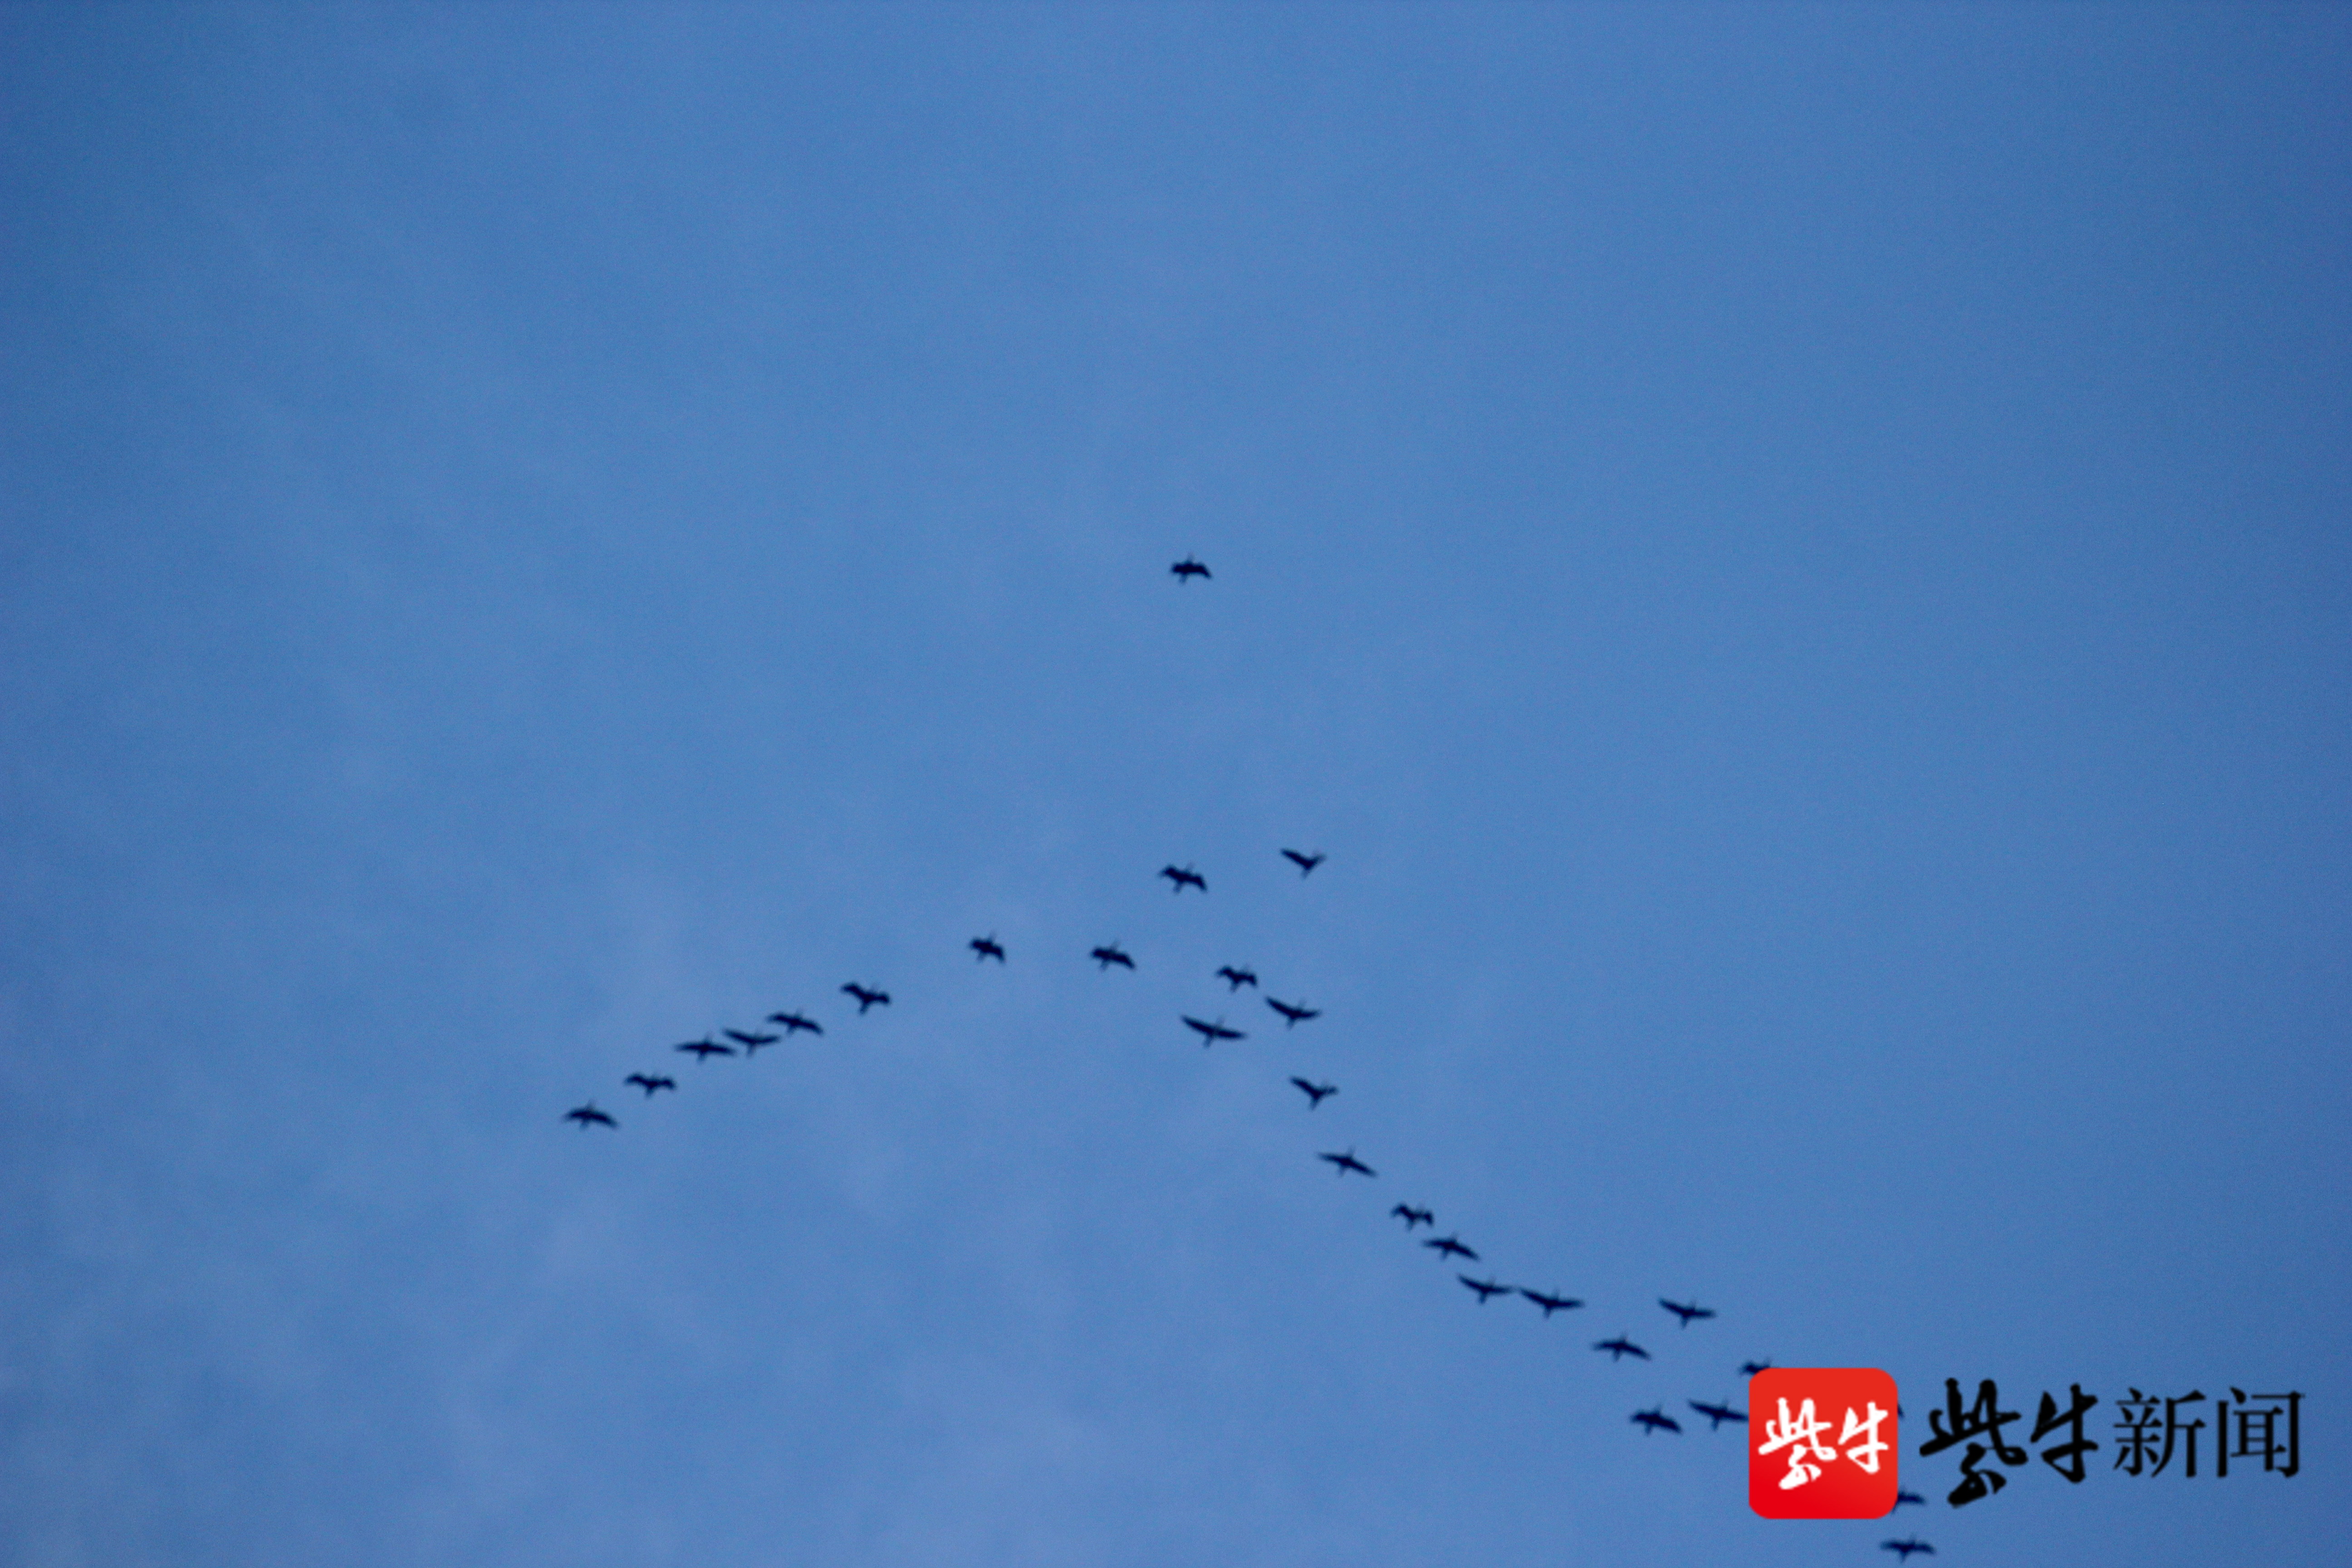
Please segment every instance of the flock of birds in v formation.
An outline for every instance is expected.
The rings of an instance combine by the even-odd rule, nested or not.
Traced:
[[[796,1034],[824,1035],[823,1024],[798,1010],[772,1013],[764,1021],[779,1031],[721,1029],[729,1044],[706,1037],[672,1047],[705,1062],[711,1057],[751,1056]],[[1482,1306],[1492,1297],[1517,1293],[1539,1308],[1546,1321],[1556,1312],[1583,1308],[1582,1299],[1502,1282],[1490,1273],[1484,1280],[1461,1272],[1456,1277]],[[1283,1018],[1286,1029],[1319,1017],[1320,1010],[1263,994],[1257,975],[1248,967],[1227,963],[1214,973],[1234,995],[1244,987],[1260,991],[1267,1006]],[[1245,1039],[1247,1034],[1224,1023],[1181,1014],[1181,1024],[1201,1037],[1203,1047]],[[1316,1158],[1333,1166],[1337,1177],[1378,1175],[1351,1148],[1317,1153]],[[1196,868],[1168,864],[1157,873],[1179,897],[1190,887],[1206,895],[1208,882]],[[889,992],[852,981],[838,989],[856,1003],[859,1016],[893,1002]],[[1448,1260],[1482,1261],[1480,1255],[1454,1235],[1433,1237],[1420,1243]],[[1724,1403],[1689,1400],[1689,1408],[1708,1419],[1710,1432],[1727,1421],[1746,1423],[1748,1415]],[[1622,1332],[1591,1346],[1615,1362],[1630,1356],[1650,1361],[1651,1352]],[[1658,1304],[1684,1327],[1717,1315],[1712,1308],[1660,1297]],[[592,1100],[565,1113],[565,1120],[585,1127],[618,1128],[618,1120]],[[1094,947],[1089,955],[1105,973],[1114,967],[1135,971],[1136,961],[1115,942]],[[650,1100],[663,1090],[677,1091],[677,1081],[667,1075],[638,1071],[623,1079]],[[1681,1424],[1657,1405],[1629,1417],[1648,1435],[1662,1430],[1680,1434]],[[1421,1227],[1435,1228],[1433,1210],[1400,1202],[1389,1211],[1411,1233]],[[1293,1075],[1288,1081],[1306,1096],[1310,1112],[1339,1089],[1338,1085]],[[1005,950],[993,933],[971,939],[968,945],[980,963],[1008,962]],[[1280,851],[1306,879],[1327,856],[1286,847]],[[1934,1547],[1915,1538],[1881,1543],[1905,1561],[1915,1552],[1933,1554]],[[1171,568],[1181,583],[1212,576],[1205,565],[1189,557]],[[1769,1362],[1747,1362],[1739,1369],[1744,1378],[1764,1370]],[[1900,1491],[1895,1507],[1924,1502],[1915,1492]]]

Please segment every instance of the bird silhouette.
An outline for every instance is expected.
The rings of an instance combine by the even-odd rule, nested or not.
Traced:
[[[1310,1110],[1318,1109],[1323,1099],[1338,1092],[1338,1086],[1327,1084],[1316,1084],[1303,1078],[1293,1076],[1289,1081],[1310,1098]]]

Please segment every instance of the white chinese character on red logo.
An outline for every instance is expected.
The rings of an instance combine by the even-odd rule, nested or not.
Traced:
[[[1839,1456],[1836,1448],[1822,1444],[1819,1439],[1830,1423],[1816,1418],[1813,1401],[1809,1397],[1802,1400],[1799,1418],[1791,1421],[1786,1397],[1779,1400],[1780,1415],[1777,1422],[1768,1418],[1766,1424],[1767,1441],[1756,1450],[1761,1456],[1790,1447],[1789,1473],[1778,1483],[1781,1490],[1790,1489],[1819,1478],[1820,1467],[1805,1461],[1809,1448],[1813,1458],[1829,1462]]]
[[[1878,1427],[1888,1413],[1871,1401],[1866,1401],[1867,1417],[1857,1418],[1852,1407],[1847,1406],[1840,1443],[1849,1442],[1859,1434],[1864,1438],[1863,1443],[1844,1450],[1845,1457],[1870,1474],[1876,1474],[1879,1467],[1878,1456],[1890,1447],[1878,1437]]]

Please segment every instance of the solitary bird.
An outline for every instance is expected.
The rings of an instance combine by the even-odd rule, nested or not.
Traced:
[[[1468,1260],[1479,1260],[1479,1255],[1458,1240],[1458,1237],[1450,1236],[1446,1237],[1424,1240],[1422,1244],[1424,1247],[1436,1250],[1444,1257],[1459,1257]]]
[[[1132,958],[1114,942],[1094,948],[1090,955],[1105,972],[1114,963],[1134,970],[1136,965]]]
[[[1370,1177],[1376,1176],[1376,1172],[1357,1159],[1352,1149],[1343,1153],[1319,1152],[1317,1157],[1321,1160],[1334,1164],[1338,1174],[1341,1179],[1351,1171]]]
[[[1401,1217],[1405,1220],[1409,1233],[1417,1226],[1433,1226],[1433,1213],[1424,1208],[1416,1208],[1400,1202],[1391,1212],[1392,1216]]]
[[[1181,584],[1196,576],[1205,579],[1211,578],[1212,574],[1207,567],[1190,555],[1185,560],[1172,564],[1171,568],[1171,573],[1178,577]]]
[[[714,1043],[707,1038],[700,1041],[681,1043],[674,1047],[677,1052],[697,1054],[698,1059],[707,1061],[709,1057],[715,1055],[733,1056],[736,1052],[732,1047]]]
[[[1324,853],[1304,854],[1295,849],[1285,848],[1280,852],[1301,869],[1302,879],[1328,858]]]
[[[1327,1084],[1318,1085],[1300,1077],[1293,1076],[1289,1081],[1310,1098],[1310,1110],[1318,1109],[1321,1100],[1338,1092],[1337,1086]]]
[[[758,1048],[775,1043],[781,1037],[772,1034],[745,1033],[730,1028],[723,1032],[731,1039],[743,1046],[747,1056],[754,1055]]]
[[[1286,1018],[1286,1027],[1294,1026],[1297,1022],[1313,1019],[1320,1016],[1319,1010],[1308,1008],[1302,1004],[1298,1005],[1287,1004],[1270,996],[1266,998],[1269,1006]]]
[[[584,1128],[593,1124],[600,1124],[617,1129],[617,1122],[612,1116],[599,1109],[593,1102],[565,1113],[565,1119],[576,1122]]]
[[[1711,1405],[1704,1402],[1689,1401],[1690,1407],[1711,1419],[1710,1430],[1717,1430],[1724,1421],[1744,1422],[1748,1418],[1746,1412],[1735,1410],[1723,1404]]]
[[[1580,1308],[1583,1304],[1582,1300],[1548,1294],[1521,1287],[1520,1293],[1542,1308],[1546,1320],[1556,1310]]]
[[[1663,1308],[1677,1315],[1681,1321],[1681,1326],[1685,1329],[1693,1320],[1711,1318],[1716,1315],[1714,1310],[1701,1308],[1695,1304],[1677,1303],[1662,1298],[1659,1302]]]
[[[1598,1351],[1607,1351],[1612,1355],[1612,1362],[1622,1360],[1624,1355],[1629,1353],[1644,1360],[1651,1359],[1649,1352],[1622,1335],[1614,1339],[1597,1342],[1591,1347]]]
[[[866,987],[856,983],[849,983],[841,987],[843,993],[852,995],[859,1004],[859,1011],[861,1017],[874,1005],[888,1005],[892,1002],[888,993]]]
[[[824,1031],[820,1025],[798,1013],[779,1013],[769,1016],[767,1021],[782,1026],[788,1035],[798,1032],[804,1031],[822,1036]]]
[[[1187,885],[1192,886],[1205,893],[1207,889],[1204,879],[1192,867],[1179,868],[1171,864],[1162,868],[1158,875],[1171,881],[1171,891],[1179,895]]]
[[[677,1087],[674,1079],[667,1076],[655,1076],[643,1073],[633,1073],[625,1079],[625,1083],[640,1088],[649,1100],[657,1090],[666,1089],[675,1091]]]
[[[992,933],[989,936],[973,938],[968,945],[976,952],[976,962],[983,962],[992,957],[1002,964],[1006,962],[1006,956],[1003,949]]]
[[[1216,973],[1217,977],[1226,980],[1229,985],[1229,991],[1236,991],[1244,984],[1254,987],[1258,986],[1258,979],[1255,973],[1245,968],[1239,968],[1229,964],[1220,968]]]
[[[1633,1413],[1631,1420],[1645,1426],[1645,1436],[1661,1428],[1679,1434],[1681,1430],[1679,1424],[1664,1414],[1662,1408],[1654,1406],[1651,1410]]]
[[[1906,1562],[1909,1555],[1916,1552],[1932,1555],[1936,1554],[1933,1546],[1913,1537],[1899,1541],[1890,1540],[1881,1543],[1881,1549],[1895,1552],[1898,1555],[1898,1562]]]
[[[1465,1275],[1457,1275],[1457,1279],[1467,1288],[1477,1294],[1479,1304],[1483,1306],[1489,1298],[1497,1294],[1510,1293],[1514,1288],[1492,1279],[1482,1281],[1474,1279]]]
[[[1215,1023],[1208,1023],[1188,1016],[1181,1016],[1187,1026],[1202,1035],[1203,1038],[1204,1048],[1219,1040],[1238,1040],[1247,1037],[1244,1032],[1225,1026],[1221,1020]]]

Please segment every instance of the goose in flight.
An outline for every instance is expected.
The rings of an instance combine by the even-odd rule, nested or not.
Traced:
[[[1303,879],[1328,858],[1324,853],[1318,852],[1309,855],[1286,847],[1280,852],[1287,858],[1296,864],[1300,869]]]
[[[599,1124],[617,1129],[617,1122],[612,1116],[599,1109],[592,1102],[565,1113],[565,1120],[576,1122],[584,1128],[593,1124]]]
[[[856,983],[849,983],[841,987],[843,993],[853,996],[859,1003],[859,1011],[861,1017],[872,1006],[877,1005],[888,1005],[892,1002],[888,993],[866,987]]]
[[[650,1100],[657,1090],[666,1089],[675,1091],[677,1087],[674,1079],[665,1075],[648,1075],[641,1072],[629,1075],[624,1081],[629,1085],[638,1087],[642,1089],[646,1099]]]
[[[1158,875],[1171,881],[1171,890],[1179,896],[1186,886],[1191,886],[1206,894],[1207,889],[1204,878],[1191,867],[1180,868],[1171,864],[1163,867]]]
[[[743,1046],[746,1056],[755,1055],[757,1049],[775,1043],[781,1037],[772,1034],[746,1033],[730,1028],[723,1031],[730,1038]]]
[[[1409,1233],[1417,1226],[1433,1226],[1433,1213],[1424,1208],[1418,1208],[1401,1203],[1391,1209],[1391,1215],[1404,1218]]]
[[[788,1035],[804,1030],[822,1037],[824,1030],[819,1024],[798,1013],[776,1013],[769,1016],[767,1021],[782,1026]]]
[[[1424,1247],[1436,1250],[1444,1257],[1459,1257],[1471,1261],[1479,1260],[1479,1255],[1465,1245],[1460,1243],[1456,1235],[1443,1238],[1427,1239],[1421,1243]]]
[[[1678,1303],[1662,1298],[1659,1304],[1664,1309],[1677,1315],[1683,1328],[1686,1329],[1694,1319],[1707,1319],[1717,1315],[1714,1310],[1702,1308],[1694,1303],[1689,1304]]]
[[[1308,1008],[1302,1004],[1287,1004],[1268,995],[1266,1000],[1269,1006],[1286,1018],[1286,1027],[1294,1026],[1297,1022],[1314,1019],[1320,1016],[1319,1010]]]
[[[1724,1421],[1745,1422],[1748,1418],[1747,1413],[1733,1409],[1723,1404],[1711,1405],[1704,1402],[1687,1401],[1691,1408],[1710,1419],[1710,1430],[1717,1430]]]
[[[1544,1293],[1522,1288],[1520,1293],[1540,1307],[1547,1321],[1554,1311],[1580,1308],[1584,1304],[1581,1300]]]
[[[1316,1084],[1303,1078],[1293,1076],[1289,1081],[1310,1098],[1310,1110],[1318,1109],[1322,1100],[1338,1092],[1338,1086],[1327,1084]]]
[[[1651,1410],[1635,1412],[1631,1418],[1633,1422],[1643,1425],[1646,1436],[1661,1428],[1679,1434],[1682,1429],[1678,1423],[1663,1413],[1662,1407],[1654,1406]]]
[[[984,962],[992,957],[1001,964],[1006,962],[1005,952],[992,933],[985,937],[976,937],[968,944],[976,952],[976,962]]]
[[[1649,1352],[1622,1335],[1614,1339],[1597,1342],[1591,1347],[1598,1351],[1607,1351],[1612,1354],[1612,1362],[1622,1360],[1625,1354],[1631,1354],[1644,1360],[1651,1359]]]
[[[1214,1023],[1204,1022],[1190,1016],[1181,1016],[1185,1025],[1202,1035],[1205,1047],[1220,1040],[1238,1040],[1247,1037],[1244,1032],[1225,1026],[1221,1020]]]
[[[1229,985],[1229,991],[1236,991],[1244,984],[1254,987],[1258,986],[1258,979],[1253,971],[1228,964],[1220,968],[1216,973],[1217,977],[1226,980]]]
[[[1491,1279],[1484,1281],[1474,1279],[1465,1275],[1456,1275],[1460,1282],[1477,1295],[1479,1303],[1482,1307],[1493,1295],[1510,1293],[1515,1288],[1501,1283]]]
[[[1352,1149],[1343,1153],[1320,1152],[1317,1157],[1321,1160],[1334,1164],[1338,1175],[1342,1178],[1351,1171],[1370,1177],[1376,1176],[1376,1172],[1357,1159]]]
[[[1133,959],[1113,942],[1093,949],[1090,955],[1105,972],[1114,964],[1124,966],[1131,971],[1137,968]]]
[[[674,1047],[677,1052],[696,1054],[698,1059],[706,1061],[713,1055],[734,1056],[736,1052],[732,1047],[719,1044],[707,1039],[699,1041],[681,1043]]]
[[[1914,1552],[1922,1552],[1931,1555],[1936,1554],[1933,1546],[1914,1537],[1902,1540],[1889,1540],[1881,1543],[1881,1549],[1895,1552],[1898,1555],[1898,1562],[1907,1562],[1908,1556]]]
[[[1204,579],[1210,579],[1212,574],[1209,569],[1196,559],[1189,555],[1186,559],[1172,564],[1170,571],[1179,579],[1181,585],[1195,576]]]

